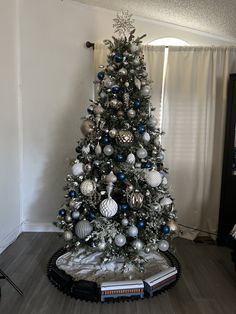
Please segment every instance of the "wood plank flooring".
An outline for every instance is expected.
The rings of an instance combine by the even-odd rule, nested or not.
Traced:
[[[163,294],[148,300],[110,304],[97,304],[79,301],[71,298],[64,295],[51,285],[47,278],[46,273],[47,262],[53,253],[64,244],[62,240],[56,233],[23,233],[11,246],[0,255],[0,268],[8,274],[24,292],[23,298],[4,280],[0,280],[0,285],[2,288],[2,296],[0,300],[0,314],[7,314],[111,314],[199,314],[236,314],[236,273],[230,255],[230,249],[204,244],[196,244],[190,241],[182,239],[176,239],[174,243],[176,250],[176,254],[181,262],[183,274],[177,285],[172,289]]]

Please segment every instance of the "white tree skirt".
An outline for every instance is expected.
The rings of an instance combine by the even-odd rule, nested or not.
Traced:
[[[115,260],[111,262],[103,262],[103,252],[89,252],[82,248],[75,252],[68,252],[61,256],[57,259],[56,264],[58,268],[64,271],[69,275],[73,277],[74,280],[80,280],[82,279],[91,281],[95,281],[98,283],[105,281],[128,280],[131,279],[144,279],[156,274],[161,271],[170,267],[166,259],[162,255],[157,252],[147,253],[141,252],[138,254],[147,260],[144,264],[144,272],[140,272],[138,268],[131,263],[124,263],[124,260],[120,259]],[[126,266],[124,269],[124,264]]]

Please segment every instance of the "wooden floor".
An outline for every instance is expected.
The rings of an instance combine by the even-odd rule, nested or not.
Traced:
[[[51,285],[46,276],[46,268],[48,260],[55,251],[62,246],[62,240],[54,233],[24,233],[18,238],[16,242],[0,255],[0,268],[8,274],[19,286],[24,292],[23,298],[6,282],[2,280],[0,282],[2,289],[2,296],[0,300],[0,314],[16,314],[20,313],[25,314],[69,314],[73,313],[80,314],[157,314],[197,314],[202,313],[211,314],[236,314],[236,273],[231,261],[229,249],[205,244],[195,244],[189,240],[179,239],[175,239],[176,253],[181,263],[183,273],[181,278],[177,285],[166,293],[148,300],[111,304],[95,304],[78,301],[64,295]]]

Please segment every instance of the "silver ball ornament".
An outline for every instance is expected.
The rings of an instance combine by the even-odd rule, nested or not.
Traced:
[[[150,247],[145,247],[145,248],[144,250],[146,254],[150,253],[151,250]]]
[[[146,131],[143,135],[143,139],[145,143],[148,143],[150,141],[150,137],[151,138],[149,133],[147,132]]]
[[[72,215],[72,218],[76,220],[77,219],[80,217],[80,212],[78,211],[73,211],[71,215]]]
[[[64,236],[65,241],[69,241],[72,240],[73,236],[73,235],[71,231],[65,231],[63,236]]]
[[[81,183],[80,188],[81,193],[86,196],[91,196],[95,193],[96,185],[94,181],[88,179],[86,180],[85,180]]]
[[[143,204],[144,196],[141,192],[135,191],[132,193],[131,194],[128,199],[128,202],[131,208],[136,209],[137,209],[141,208]]]
[[[84,136],[85,136],[92,133],[93,131],[94,133],[95,126],[94,122],[90,120],[84,120],[81,126],[81,130]]]
[[[106,77],[104,81],[103,82],[104,86],[107,88],[112,88],[112,87],[114,83],[111,79],[107,77],[107,79]]]
[[[142,159],[146,158],[148,154],[146,149],[142,148],[139,148],[136,153],[136,154],[138,158]]]
[[[126,237],[122,234],[118,234],[117,236],[116,234],[114,241],[116,245],[116,246],[121,247],[123,247],[126,243]]]
[[[133,61],[133,65],[137,66],[141,63],[140,62],[139,58],[135,58]]]
[[[150,171],[147,171],[145,175],[145,178],[148,185],[152,187],[156,187],[160,185],[162,181],[162,177],[160,173],[158,171],[154,170]]]
[[[111,108],[113,108],[117,109],[118,107],[118,100],[116,99],[112,99],[109,103]]]
[[[125,84],[125,87],[129,87],[129,82],[125,82],[124,86]]]
[[[155,116],[151,116],[149,119],[148,124],[149,127],[154,128],[157,126],[158,120]]]
[[[123,218],[121,222],[122,226],[126,226],[130,223],[129,222],[127,218]]]
[[[68,223],[70,223],[72,221],[72,217],[70,215],[66,215],[65,217],[65,221]]]
[[[116,129],[112,129],[109,131],[109,135],[111,138],[115,138],[117,134],[117,130]]]
[[[135,162],[135,155],[133,153],[129,153],[131,154],[128,154],[126,161],[127,163],[133,165]]]
[[[159,240],[158,246],[159,250],[164,252],[168,250],[169,248],[169,243],[165,240],[161,240],[160,242]]]
[[[130,226],[127,231],[127,234],[131,237],[136,237],[138,234],[138,228],[135,226]]]
[[[133,109],[129,109],[127,112],[127,116],[130,118],[134,118],[136,115],[136,111]]]
[[[77,162],[72,166],[71,171],[72,169],[72,174],[75,176],[79,176],[83,174],[84,172],[84,164],[80,162]]]
[[[89,221],[85,220],[82,220],[78,222],[75,226],[75,233],[78,237],[79,239],[83,239],[85,238],[92,232],[93,228],[93,227]]]
[[[127,75],[127,70],[125,68],[121,68],[119,71],[119,75],[120,74],[123,76]]]
[[[133,241],[132,244],[133,248],[138,251],[142,250],[144,245],[142,241],[138,239],[137,239]]]
[[[118,207],[117,203],[112,198],[108,198],[106,199],[105,199],[101,202],[99,207],[100,209],[101,214],[105,217],[110,218],[114,216],[117,213]]]
[[[141,90],[141,95],[145,97],[149,96],[151,91],[150,86],[148,85],[146,85],[142,87]]]
[[[111,156],[114,152],[114,148],[110,145],[106,145],[103,150],[104,154],[107,156]]]

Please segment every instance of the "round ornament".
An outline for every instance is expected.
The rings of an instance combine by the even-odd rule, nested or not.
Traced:
[[[86,196],[92,196],[94,194],[96,187],[96,185],[94,181],[88,179],[86,180],[85,180],[81,183],[80,188],[81,193]]]
[[[72,214],[71,214],[73,219],[77,220],[80,216],[80,212],[78,211],[73,211]]]
[[[141,101],[139,99],[135,99],[137,100],[134,100],[133,106],[135,109],[139,109],[141,106]]]
[[[123,172],[119,172],[116,174],[118,181],[123,182],[126,178],[125,174]]]
[[[145,143],[148,143],[150,140],[150,136],[148,132],[145,132],[143,135],[143,139]]]
[[[158,122],[158,120],[155,116],[151,116],[149,119],[148,124],[149,127],[154,128],[155,128]]]
[[[161,240],[160,242],[159,240],[158,247],[160,250],[161,251],[165,252],[166,251],[169,249],[169,243],[165,240]]]
[[[144,134],[145,132],[145,126],[141,125],[140,124],[137,128],[138,133],[140,134]]]
[[[125,245],[126,243],[126,238],[123,234],[120,234],[116,235],[114,240],[116,245],[116,246],[121,247]]]
[[[94,212],[90,211],[86,213],[86,219],[90,222],[94,220],[95,218],[96,217]]]
[[[75,233],[79,239],[83,239],[87,237],[92,232],[93,228],[90,222],[86,220],[82,220],[78,222],[75,226]]]
[[[162,181],[162,184],[165,185],[169,182],[168,181],[166,177],[164,177]]]
[[[73,236],[72,232],[70,231],[65,231],[64,233],[64,237],[65,241],[69,241],[72,240]]]
[[[92,133],[94,131],[95,127],[95,125],[93,121],[86,119],[88,120],[84,120],[81,126],[81,130],[84,136],[85,136]]]
[[[104,250],[106,246],[106,242],[104,241],[102,241],[98,243],[97,246],[100,251],[103,251]]]
[[[131,208],[135,209],[139,209],[141,208],[143,204],[144,196],[141,192],[135,191],[129,196],[129,200],[128,201]]]
[[[144,246],[142,241],[138,239],[134,240],[132,243],[132,247],[137,251],[139,251],[143,249],[143,245]]]
[[[65,221],[68,223],[70,223],[72,221],[72,217],[70,215],[66,215],[65,217]]]
[[[121,63],[123,60],[123,55],[120,53],[116,53],[113,58],[113,60],[117,63]]]
[[[136,153],[136,154],[138,158],[143,159],[147,157],[147,150],[143,148],[139,148]]]
[[[127,231],[127,234],[131,237],[136,237],[138,234],[138,228],[135,226],[130,226]]]
[[[146,85],[142,87],[141,91],[141,95],[145,97],[149,96],[151,91],[150,86],[148,85]]]
[[[115,138],[117,134],[117,130],[116,129],[112,129],[109,131],[109,135],[111,138]]]
[[[127,218],[123,218],[121,222],[122,226],[128,226],[129,222]]]
[[[114,148],[110,145],[106,145],[103,150],[104,154],[107,156],[111,156],[114,152]]]
[[[75,198],[77,196],[76,191],[72,190],[70,190],[68,194],[69,197],[71,198]]]
[[[106,145],[110,143],[110,139],[108,134],[104,134],[106,135],[103,135],[100,141],[102,144]]]
[[[61,209],[58,211],[58,215],[61,217],[64,217],[66,214],[66,210],[65,209]]]
[[[135,162],[135,155],[132,153],[130,153],[127,157],[126,162],[129,164],[133,165]]]
[[[101,214],[105,217],[110,218],[114,216],[117,213],[118,207],[117,203],[112,198],[108,198],[106,199],[105,199],[101,202],[99,207],[100,209]]]
[[[97,115],[101,115],[104,111],[103,107],[99,104],[98,105],[94,107],[94,113]]]
[[[124,162],[125,161],[125,157],[123,153],[117,153],[115,157],[115,160],[118,162]]]
[[[172,204],[174,202],[170,199],[172,198],[164,197],[166,198],[162,198],[160,202],[160,205],[163,206],[167,206]]]
[[[123,76],[127,75],[127,70],[125,68],[121,68],[119,71],[119,75],[120,74]]]
[[[116,136],[116,140],[117,144],[118,144],[122,146],[128,146],[133,143],[134,139],[134,136],[132,132],[128,130],[119,130]]]
[[[136,115],[136,111],[133,109],[129,109],[127,112],[127,116],[130,118],[134,118]]]
[[[119,211],[124,212],[126,212],[129,208],[129,204],[125,203],[121,203],[123,204],[119,204],[118,207]]]
[[[103,80],[104,78],[105,74],[102,70],[101,72],[98,72],[97,76],[99,80]]]
[[[146,224],[145,225],[145,220],[141,219],[139,219],[136,225],[138,229],[144,229]]]
[[[137,66],[141,63],[140,62],[139,58],[135,58],[133,61],[133,65]]]
[[[155,170],[151,170],[153,171],[147,171],[145,177],[147,184],[152,187],[156,187],[160,185],[162,181],[162,177],[160,173],[157,171]]]
[[[111,79],[107,77],[107,78],[104,79],[103,83],[106,88],[110,89],[113,85],[114,84],[112,80]]]
[[[117,99],[115,98],[116,99],[112,99],[109,103],[111,108],[118,109],[118,105],[119,103]]]
[[[112,92],[113,94],[117,94],[120,90],[120,87],[118,85],[114,85],[112,88]]]
[[[164,232],[162,233],[166,235],[170,233],[170,229],[168,225],[164,225],[161,227],[161,231]]]
[[[83,167],[84,169],[84,164],[80,162],[76,162],[72,167],[72,174],[75,176],[79,176],[83,174],[84,172]]]

